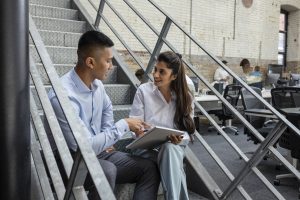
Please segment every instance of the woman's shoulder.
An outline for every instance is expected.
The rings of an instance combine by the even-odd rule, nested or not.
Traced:
[[[138,89],[143,91],[152,90],[153,90],[154,86],[155,87],[153,83],[154,82],[146,82],[148,83],[144,83],[139,86]]]

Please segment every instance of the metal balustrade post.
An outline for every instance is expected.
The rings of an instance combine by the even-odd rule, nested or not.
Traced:
[[[98,27],[100,23],[101,18],[101,14],[103,13],[105,2],[105,0],[100,0],[99,9],[98,9],[96,18],[94,26],[98,29]]]
[[[287,126],[283,121],[279,121],[276,125],[272,130],[273,134],[269,134],[261,144],[257,150],[256,149],[255,153],[239,173],[234,180],[229,186],[223,193],[220,199],[227,199],[227,198],[231,193],[247,175],[250,173],[251,169],[257,165],[267,153],[269,151],[269,147],[273,146],[275,143],[283,133],[286,130]]]
[[[72,169],[68,182],[65,195],[64,200],[68,200],[71,198],[73,198],[72,192],[73,188],[79,186],[83,186],[85,180],[87,175],[88,170],[87,169],[83,159],[80,151],[78,150],[77,150],[74,161]]]
[[[160,34],[157,41],[154,49],[148,63],[147,67],[145,71],[145,74],[149,74],[152,70],[154,66],[155,60],[158,55],[160,52],[163,45],[163,39],[165,39],[167,35],[169,30],[172,23],[172,22],[169,17],[166,17],[165,21]],[[146,82],[150,79],[149,78],[148,76],[144,76],[143,81]]]
[[[0,92],[1,96],[0,101],[0,111],[1,115],[0,120],[0,133],[1,170],[0,174],[1,190],[0,199],[9,199],[30,200],[31,176],[30,136],[29,83],[29,62],[28,17],[28,0],[2,0],[0,7],[0,22],[1,26],[0,37],[0,56],[1,60],[0,75],[1,86]]]

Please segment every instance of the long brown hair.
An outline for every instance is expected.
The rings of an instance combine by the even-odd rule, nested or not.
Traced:
[[[172,74],[177,76],[175,80],[172,81],[170,86],[172,91],[174,91],[176,95],[176,110],[174,118],[174,123],[176,127],[180,130],[186,131],[190,134],[193,134],[195,131],[195,125],[193,120],[190,115],[192,111],[192,107],[191,105],[193,100],[188,88],[186,79],[185,70],[183,64],[181,55],[171,51],[167,51],[159,54],[158,58],[158,62],[165,62],[168,68],[172,70]]]

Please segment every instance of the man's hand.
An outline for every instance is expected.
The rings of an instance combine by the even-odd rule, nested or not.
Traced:
[[[106,153],[109,153],[115,151],[115,150],[114,146],[110,146],[112,147],[109,147],[106,149],[105,150]]]
[[[182,141],[183,137],[182,135],[178,136],[178,135],[171,134],[169,137],[169,141],[170,139],[171,143],[176,144],[178,144]]]
[[[143,121],[139,119],[129,118],[125,118],[126,123],[127,122],[129,127],[131,131],[136,132],[134,133],[138,136],[140,136],[144,134],[144,130],[150,127],[148,124]]]

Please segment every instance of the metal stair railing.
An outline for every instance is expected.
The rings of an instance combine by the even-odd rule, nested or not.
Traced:
[[[36,107],[33,95],[31,95],[31,104],[32,126],[35,129],[43,151],[54,187],[58,199],[87,199],[87,195],[83,186],[87,173],[89,173],[99,195],[103,199],[115,199],[114,194],[105,176],[96,156],[87,139],[80,133],[84,132],[84,128],[77,122],[77,118],[73,114],[73,109],[65,92],[63,87],[60,82],[59,77],[38,31],[30,15],[29,17],[29,31],[31,38],[40,57],[46,73],[50,80],[53,89],[61,106],[72,131],[78,146],[74,162],[67,146],[57,121],[56,116],[51,105],[42,83],[41,78],[38,73],[34,62],[31,57],[30,62],[31,66],[30,73],[37,91],[39,99],[47,119],[55,141],[57,146],[59,155],[63,163],[65,171],[67,175],[67,187],[65,188],[59,171],[58,170],[56,162],[41,120]]]
[[[146,43],[134,30],[132,27],[121,15],[114,7],[110,1],[104,0],[100,0],[99,10],[91,0],[88,0],[91,4],[97,13],[94,25],[95,25],[97,29],[102,19],[107,26],[120,41],[129,53],[137,63],[140,68],[144,69],[149,78],[155,62],[155,58],[160,52],[163,45],[167,45],[173,52],[179,52],[167,39],[171,24],[176,27],[187,37],[210,58],[218,65],[222,67],[226,71],[254,96],[261,102],[278,118],[279,122],[276,127],[268,137],[264,138],[229,102],[225,100],[221,94],[213,87],[211,85],[207,79],[201,75],[191,63],[185,59],[182,59],[188,68],[209,89],[218,97],[227,108],[231,110],[234,114],[253,134],[262,143],[250,160],[245,155],[212,118],[208,114],[202,106],[196,102],[195,105],[216,128],[219,132],[237,153],[246,163],[245,167],[234,177],[201,136],[197,133],[195,134],[205,148],[215,160],[222,170],[232,182],[222,193],[217,189],[214,191],[219,199],[226,199],[233,191],[236,187],[246,200],[251,198],[240,185],[241,183],[252,170],[257,176],[274,195],[278,199],[285,199],[256,167],[261,160],[267,153],[269,151],[273,153],[276,158],[280,161],[300,180],[300,174],[273,146],[273,145],[288,126],[290,128],[300,136],[300,131],[265,100],[257,94],[239,77],[229,68],[225,65],[216,57],[202,46],[195,37],[190,34],[183,28],[169,15],[152,0],[144,1],[147,2],[158,10],[165,18],[164,24],[160,32],[155,27],[127,0],[122,0],[144,23],[158,38],[152,52],[150,47]],[[136,38],[150,55],[151,55],[146,69],[138,57],[104,15],[105,6],[106,4]],[[74,0],[74,2],[78,2],[78,0]]]

